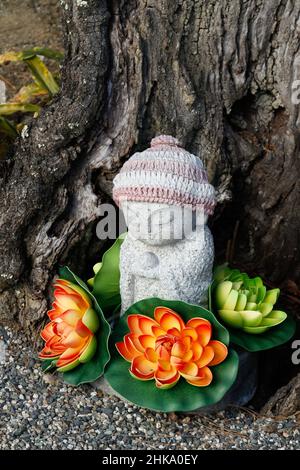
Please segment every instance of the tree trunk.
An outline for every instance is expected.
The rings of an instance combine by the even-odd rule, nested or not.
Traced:
[[[94,236],[101,203],[110,197],[113,178],[124,162],[133,152],[147,147],[151,138],[159,133],[173,134],[183,142],[184,147],[202,158],[218,194],[218,206],[212,224],[219,261],[224,260],[226,248],[231,262],[251,272],[260,273],[267,281],[283,286],[286,293],[297,296],[300,273],[299,235],[300,221],[299,174],[299,108],[293,87],[300,76],[298,57],[300,26],[300,3],[289,0],[260,1],[256,0],[119,0],[61,0],[65,37],[65,59],[61,94],[23,132],[12,159],[6,162],[1,176],[0,233],[0,297],[2,322],[17,320],[28,333],[36,331],[49,305],[49,288],[58,265],[69,262],[77,272],[85,274],[101,245]]]

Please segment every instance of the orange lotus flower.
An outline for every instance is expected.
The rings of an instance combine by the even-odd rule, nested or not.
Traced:
[[[87,362],[94,356],[97,345],[97,341],[94,335],[99,326],[99,320],[97,314],[92,308],[92,304],[90,299],[83,289],[77,285],[66,280],[58,279],[54,285],[55,286],[53,308],[48,313],[51,322],[47,324],[41,334],[42,337],[46,343],[44,348],[38,356],[42,359],[50,359],[57,360],[56,365],[58,371],[65,372],[72,369],[81,363]]]
[[[128,325],[131,332],[125,336],[123,341],[116,344],[117,349],[124,359],[131,362],[130,372],[133,377],[142,380],[148,380],[155,379],[157,388],[172,388],[182,376],[189,384],[200,387],[208,386],[214,377],[210,368],[224,361],[228,353],[227,347],[222,342],[215,340],[211,340],[212,328],[211,324],[208,320],[201,318],[190,319],[186,324],[177,313],[166,307],[156,307],[154,314],[154,319],[138,314],[128,316]]]

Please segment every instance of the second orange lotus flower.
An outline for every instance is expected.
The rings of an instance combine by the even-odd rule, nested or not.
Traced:
[[[99,329],[99,320],[97,314],[93,309],[91,300],[80,286],[63,279],[58,279],[55,284],[53,308],[47,313],[51,321],[49,322],[40,334],[46,343],[45,346],[39,355],[40,359],[52,359],[56,361],[57,370],[61,372],[66,372],[76,367],[82,363],[89,362],[95,354],[97,346],[97,341],[94,333]]]
[[[156,307],[154,314],[154,319],[146,316],[137,314],[128,316],[128,325],[131,332],[125,336],[123,341],[116,344],[118,350],[125,360],[131,362],[130,372],[133,377],[142,380],[148,380],[155,379],[156,386],[161,389],[172,388],[182,376],[189,384],[200,387],[208,386],[214,377],[210,368],[224,361],[228,353],[227,347],[222,342],[211,339],[212,331],[211,323],[207,320],[202,318],[194,318],[185,323],[177,313],[167,307]]]

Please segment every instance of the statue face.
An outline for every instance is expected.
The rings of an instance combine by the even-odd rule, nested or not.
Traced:
[[[138,202],[130,201],[123,201],[122,208],[130,236],[135,239],[140,240],[150,245],[159,245],[168,244],[191,237],[195,229],[196,225],[205,225],[206,221],[202,211],[195,214],[190,207],[183,207],[159,203]]]

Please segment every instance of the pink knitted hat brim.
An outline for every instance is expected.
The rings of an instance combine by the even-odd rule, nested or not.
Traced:
[[[200,159],[181,148],[179,142],[171,136],[160,136],[151,140],[151,148],[141,153],[134,154],[124,165],[120,172],[114,179],[113,197],[117,205],[121,205],[123,201],[133,201],[163,203],[171,205],[188,206],[194,210],[201,209],[208,215],[212,215],[215,205],[215,197],[214,188],[208,183],[207,174]]]

